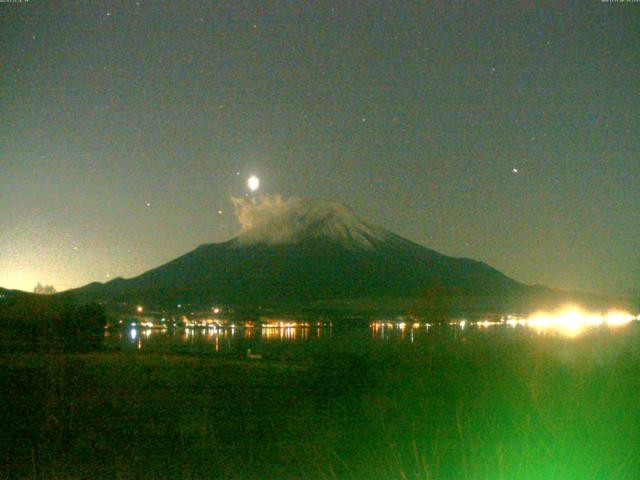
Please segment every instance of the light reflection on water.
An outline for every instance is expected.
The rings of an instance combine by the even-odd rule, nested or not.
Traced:
[[[333,330],[331,326],[294,326],[290,325],[280,326],[269,325],[255,326],[242,326],[238,325],[222,327],[162,329],[142,328],[137,325],[124,329],[105,332],[105,340],[112,345],[117,345],[123,348],[136,348],[146,350],[164,350],[182,346],[191,347],[195,351],[201,352],[206,350],[223,353],[227,353],[235,351],[241,352],[243,348],[253,348],[258,351],[261,345],[292,344],[298,344],[308,342],[321,342],[330,341],[333,335]]]
[[[574,309],[554,316],[537,314],[526,318],[509,317],[498,320],[469,321],[464,319],[454,320],[440,324],[400,320],[379,320],[364,324],[354,325],[346,321],[336,325],[283,322],[258,325],[250,324],[211,325],[204,327],[170,329],[162,328],[142,328],[138,325],[105,333],[105,340],[112,345],[143,350],[171,352],[177,350],[198,353],[244,354],[249,348],[255,353],[269,352],[298,354],[313,350],[326,348],[337,339],[346,344],[361,345],[371,342],[375,344],[395,342],[400,344],[415,345],[426,344],[444,336],[454,341],[464,341],[468,337],[487,335],[491,332],[512,335],[556,336],[571,339],[591,331],[617,331],[635,322],[636,317],[613,314],[605,314],[599,317],[593,315],[579,316]]]

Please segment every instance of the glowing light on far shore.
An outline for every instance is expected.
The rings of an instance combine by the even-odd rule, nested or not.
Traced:
[[[143,308],[142,306],[137,306],[136,310],[138,313],[142,313],[144,309]]]
[[[587,312],[575,306],[568,306],[561,310],[553,313],[545,312],[537,312],[526,318],[520,319],[509,318],[505,323],[511,327],[522,326],[528,327],[540,333],[551,332],[556,332],[569,337],[574,337],[590,328],[604,326],[613,328],[627,325],[637,318],[628,312],[617,310],[613,310],[603,313]]]
[[[257,176],[253,175],[248,178],[247,183],[248,188],[252,191],[256,191],[259,189],[260,185],[260,180]]]

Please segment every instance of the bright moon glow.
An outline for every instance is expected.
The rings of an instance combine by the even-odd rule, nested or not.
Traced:
[[[251,191],[255,191],[259,188],[260,184],[260,179],[254,175],[253,175],[248,178],[247,183],[248,186]]]

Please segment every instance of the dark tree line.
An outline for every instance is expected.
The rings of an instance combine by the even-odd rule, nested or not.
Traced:
[[[4,351],[23,350],[44,352],[53,351],[73,352],[94,350],[99,347],[103,339],[106,320],[104,308],[96,303],[80,305],[69,300],[49,297],[33,296],[22,296],[13,298],[7,298],[0,301],[0,345]]]

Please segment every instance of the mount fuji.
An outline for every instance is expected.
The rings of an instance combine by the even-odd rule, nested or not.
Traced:
[[[151,305],[166,306],[187,303],[198,305],[221,303],[240,305],[325,304],[335,305],[356,302],[381,305],[403,299],[415,303],[429,298],[447,296],[496,300],[522,294],[530,288],[508,277],[484,263],[470,259],[450,257],[412,242],[381,227],[369,224],[350,209],[336,202],[319,200],[281,199],[277,197],[269,197],[258,203],[238,199],[236,206],[242,230],[238,236],[224,243],[205,244],[182,256],[133,278],[128,279],[118,278],[104,284],[94,283],[64,293],[107,302],[139,302]]]

